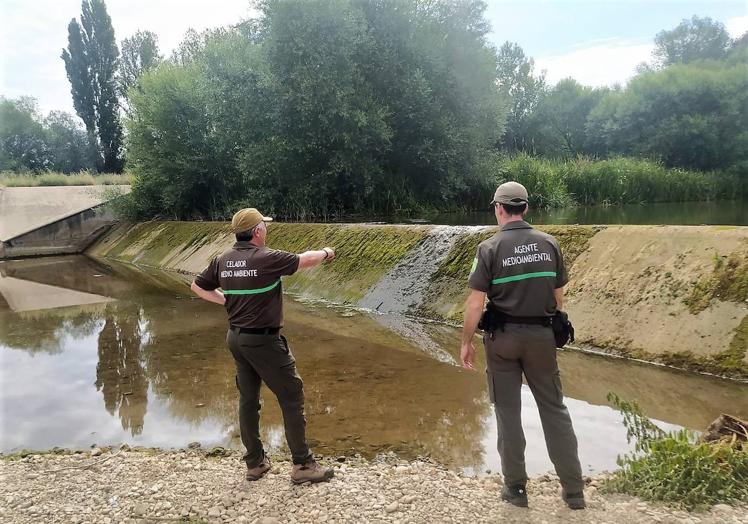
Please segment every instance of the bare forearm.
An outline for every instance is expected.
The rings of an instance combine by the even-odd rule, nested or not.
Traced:
[[[299,267],[301,269],[314,267],[318,265],[324,261],[326,257],[326,252],[322,250],[310,250],[312,251],[307,251],[300,254]]]
[[[564,300],[564,288],[562,287],[563,288],[558,288],[554,290],[554,294],[556,302],[556,309],[559,310],[563,310]]]
[[[462,337],[462,341],[463,345],[471,342],[480,320],[485,302],[486,293],[475,290],[471,290],[470,294],[467,299],[465,304],[464,321],[464,325]]]
[[[225,296],[220,291],[216,290],[207,290],[203,289],[193,282],[191,286],[192,291],[199,297],[204,300],[221,305],[225,305]]]
[[[332,248],[326,247],[321,250],[317,250],[307,251],[299,255],[299,269],[312,268],[327,260],[332,260],[335,256],[335,252]]]
[[[465,344],[469,343],[472,339],[479,323],[482,312],[482,306],[478,307],[473,306],[466,308],[464,314],[464,324],[462,336],[462,343]]]

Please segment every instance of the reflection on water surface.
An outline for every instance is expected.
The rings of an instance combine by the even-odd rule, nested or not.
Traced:
[[[121,443],[176,448],[191,442],[239,447],[233,360],[225,346],[226,317],[222,308],[191,298],[185,282],[169,274],[144,272],[129,266],[97,262],[84,257],[60,257],[0,263],[0,336],[2,428],[0,447],[4,453],[24,448],[75,447]],[[429,455],[456,468],[479,473],[498,469],[495,420],[487,400],[484,374],[464,371],[445,358],[433,358],[424,348],[440,347],[442,353],[455,357],[460,335],[456,329],[437,324],[420,324],[418,329],[391,329],[397,318],[374,318],[362,312],[287,299],[285,329],[305,383],[310,439],[316,452],[333,455],[355,452],[369,456],[392,450],[404,456]],[[668,424],[702,429],[722,411],[748,416],[747,386],[610,359],[566,352],[559,355],[568,403],[578,434],[582,462],[590,472],[614,468],[616,455],[628,449],[619,415],[607,406],[605,396],[611,389],[627,399],[637,399],[649,415]],[[529,392],[525,391],[524,423],[528,444],[528,468],[533,474],[550,470],[539,420]],[[271,448],[284,448],[281,414],[273,396],[265,389],[262,416],[263,437]]]

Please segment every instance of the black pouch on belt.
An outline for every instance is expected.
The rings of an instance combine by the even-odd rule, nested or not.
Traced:
[[[557,348],[561,348],[570,342],[574,342],[574,328],[567,314],[562,311],[556,311],[552,319],[552,323],[551,323],[555,338]]]
[[[497,329],[500,325],[500,312],[495,309],[490,302],[489,302],[480,319],[478,325],[478,329],[479,329],[486,333],[491,333]]]

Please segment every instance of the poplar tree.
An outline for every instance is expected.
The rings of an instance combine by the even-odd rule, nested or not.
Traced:
[[[162,59],[158,46],[157,36],[152,31],[137,31],[133,36],[123,39],[122,44],[119,77],[119,87],[122,100],[129,102],[129,90],[138,85],[138,78],[146,71],[158,65]],[[127,112],[128,110],[127,104],[123,104]]]
[[[71,92],[75,109],[85,124],[97,168],[101,172],[121,172],[123,164],[122,153],[122,130],[119,118],[119,104],[117,96],[117,84],[115,76],[117,71],[119,54],[112,25],[103,0],[83,0],[80,25],[76,19],[72,19],[68,26],[68,48],[64,49],[61,56],[65,63],[67,75],[71,84]]]

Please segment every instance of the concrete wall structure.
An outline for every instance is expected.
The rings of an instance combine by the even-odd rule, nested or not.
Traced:
[[[0,259],[33,256],[66,254],[82,252],[117,220],[104,204],[112,195],[129,192],[129,186],[74,186],[51,187],[0,188]]]
[[[577,346],[691,369],[748,379],[748,227],[697,226],[539,226],[559,240],[570,274],[565,307],[577,328]],[[331,263],[284,279],[285,291],[351,305],[366,305],[365,297],[372,288],[383,287],[405,294],[413,292],[401,273],[412,270],[413,276],[429,282],[419,293],[419,302],[406,313],[416,316],[455,323],[461,322],[469,271],[478,243],[496,233],[496,228],[448,228],[454,238],[449,252],[433,265],[410,259],[430,237],[431,226],[393,226],[272,223],[267,241],[271,247],[297,252],[326,245],[336,247],[338,257]],[[139,224],[124,224],[111,230],[89,249],[88,254],[192,275],[202,270],[210,260],[235,242],[226,223],[194,222],[150,222]],[[381,286],[382,282],[395,277],[399,286]],[[430,274],[424,268],[436,266]]]

